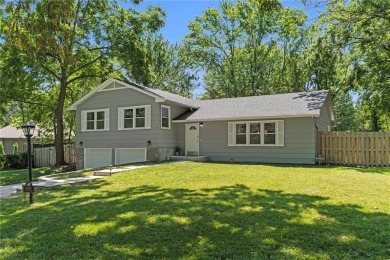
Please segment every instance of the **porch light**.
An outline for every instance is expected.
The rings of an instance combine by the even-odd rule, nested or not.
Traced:
[[[203,122],[200,122],[199,126],[202,127],[204,126]]]
[[[22,190],[25,192],[29,192],[29,204],[31,205],[33,202],[33,195],[34,189],[32,181],[32,166],[31,147],[31,136],[32,138],[34,132],[35,126],[32,122],[28,122],[22,125],[22,129],[24,134],[27,138],[28,156],[28,164],[29,180],[26,184],[22,185]]]

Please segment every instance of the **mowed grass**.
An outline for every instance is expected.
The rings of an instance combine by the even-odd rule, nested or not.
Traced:
[[[1,170],[0,173],[0,186],[15,184],[24,183],[28,182],[29,178],[28,169],[15,169],[13,170]],[[32,173],[33,181],[37,180],[39,177],[50,174],[53,172],[54,168],[48,167],[44,167],[42,168],[36,168],[32,169]]]
[[[35,195],[35,204],[29,207],[27,195],[19,194],[1,200],[1,259],[212,259],[390,259],[390,169],[356,169],[343,167],[285,166],[203,163],[179,163],[139,169],[118,174],[94,181],[47,189],[39,188]]]

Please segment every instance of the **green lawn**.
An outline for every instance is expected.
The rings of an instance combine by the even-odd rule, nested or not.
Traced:
[[[25,183],[29,181],[28,169],[20,169],[16,170],[8,170],[0,171],[0,186],[14,184]],[[47,175],[52,173],[53,172],[53,168],[49,167],[45,167],[41,168],[33,169],[32,174],[33,179],[34,181],[38,179],[41,176]]]
[[[34,198],[36,203],[29,207],[27,195],[19,194],[1,200],[1,234],[0,259],[210,259],[368,259],[390,259],[390,169],[356,169],[343,167],[275,166],[205,163],[183,163],[150,167],[122,173],[94,181],[47,189],[38,188]]]

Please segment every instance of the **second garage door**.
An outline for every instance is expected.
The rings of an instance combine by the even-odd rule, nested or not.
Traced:
[[[116,148],[115,151],[115,163],[116,165],[130,163],[138,162],[142,162],[146,161],[146,148]]]

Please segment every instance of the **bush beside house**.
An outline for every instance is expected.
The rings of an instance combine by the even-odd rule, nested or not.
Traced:
[[[4,144],[0,141],[0,168],[1,170],[6,169],[18,169],[27,168],[28,166],[28,153],[26,152],[20,152],[19,153],[17,144],[13,146],[14,150],[12,154],[5,154]]]

